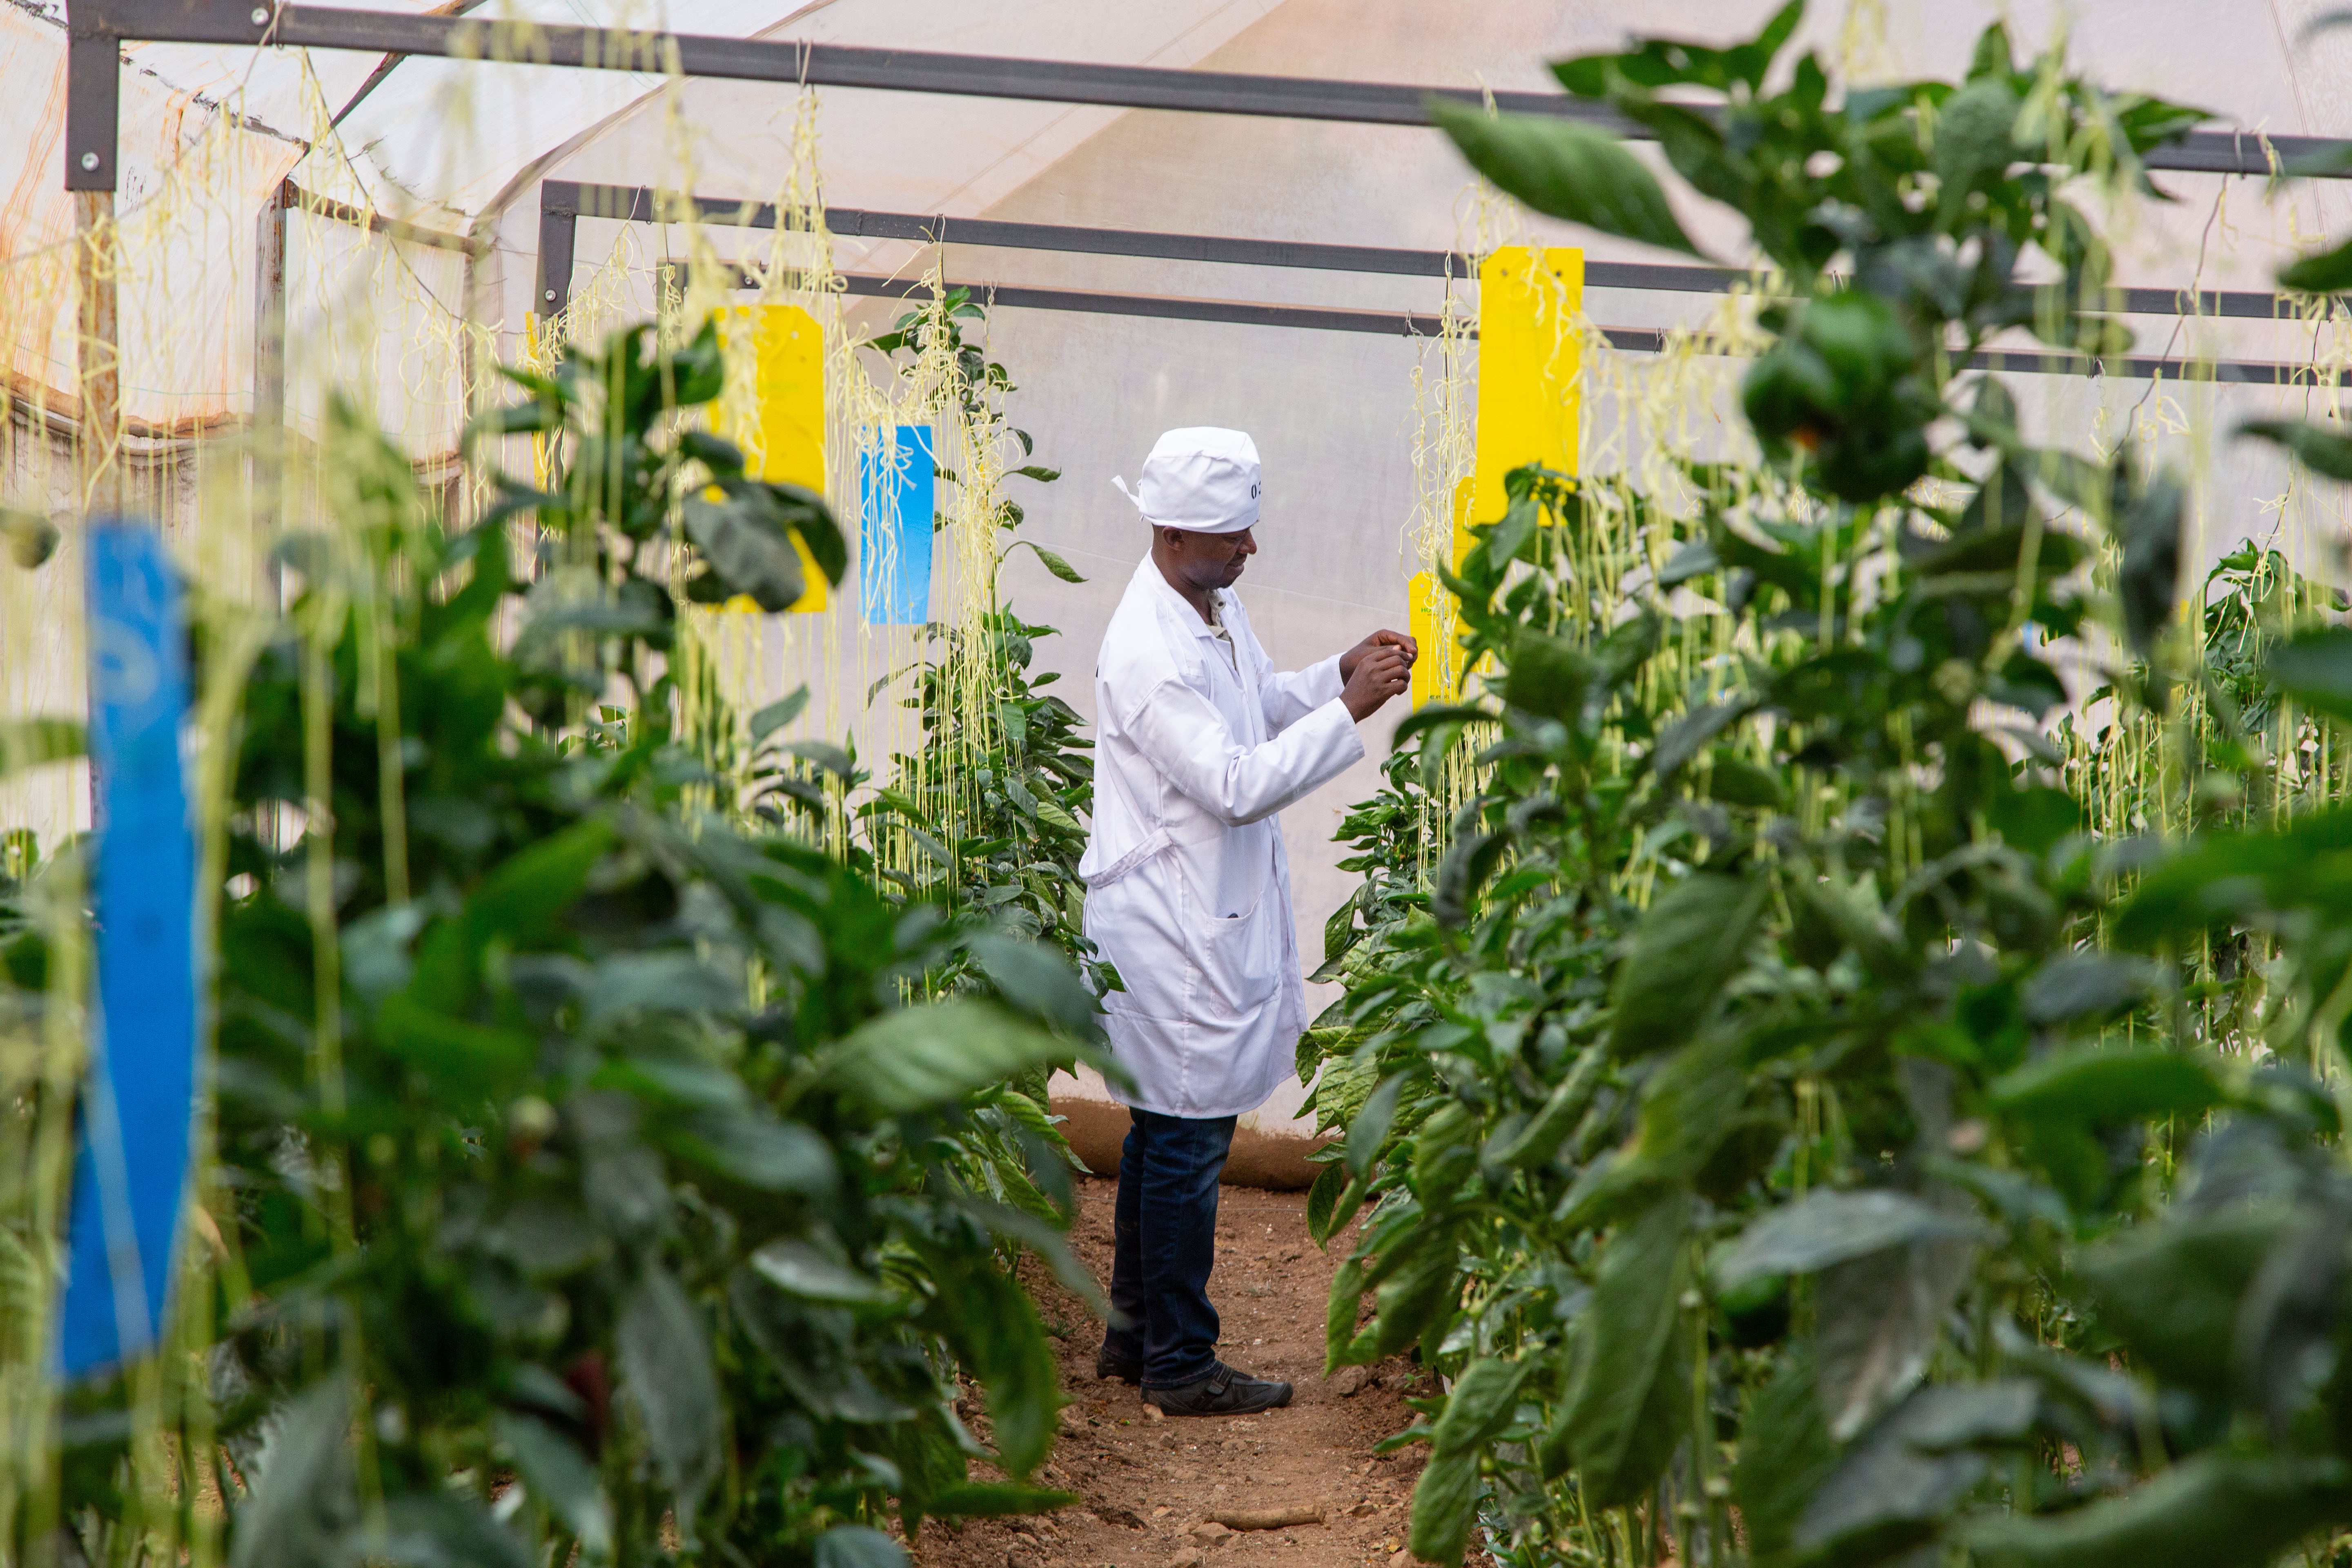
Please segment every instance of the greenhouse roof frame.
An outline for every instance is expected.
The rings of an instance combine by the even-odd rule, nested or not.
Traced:
[[[673,71],[684,76],[1028,100],[1116,107],[1410,126],[1427,125],[1432,100],[1575,120],[1636,138],[1643,132],[1604,107],[1558,95],[962,55],[684,34],[662,34],[233,0],[70,0],[65,185],[73,192],[115,191],[121,45],[125,41],[299,47],[531,63],[593,69]],[[2336,167],[2313,173],[2352,178],[2343,140],[2199,132],[2147,155],[2150,168],[2238,175],[2272,174],[2280,160],[2304,164],[2335,153]]]
[[[1462,277],[1474,259],[1457,252],[1265,240],[829,208],[825,223],[832,233],[946,244],[1406,276]],[[995,305],[1011,308],[1371,334],[1434,337],[1442,331],[1442,318],[1427,313],[975,283],[968,285]],[[779,220],[774,205],[628,186],[551,179],[542,183],[537,293],[551,316],[568,305],[579,217],[655,224],[668,202],[698,222],[772,230]],[[2035,374],[2104,375],[2281,385],[2316,382],[2315,367],[2289,363],[2138,356],[2105,358],[2047,351],[1990,350],[1970,356],[1971,368]],[[2113,290],[2119,313],[2293,320],[2278,314],[2293,297],[2249,291],[2131,289]],[[1725,292],[1748,275],[1735,269],[1682,265],[1587,261],[1584,279],[1589,287],[1688,293]],[[929,289],[923,280],[845,273],[845,292],[856,296],[909,298]],[[1670,334],[1659,329],[1600,327],[1604,341],[1627,352],[1662,352]],[[739,268],[738,287],[754,286]]]
[[[1259,239],[827,207],[825,227],[835,236],[1223,264],[1444,279],[1468,278],[1478,258],[1457,251]],[[694,221],[772,230],[779,218],[773,204],[661,192],[655,188],[548,179],[541,184],[539,297],[551,315],[567,304],[578,217],[653,224],[661,221],[664,199],[692,212]],[[2286,320],[2295,297],[2258,291],[2130,288],[2111,290],[2108,309],[2116,313]],[[1727,292],[1754,275],[1740,269],[1708,266],[1588,260],[1583,270],[1587,288],[1696,293]]]

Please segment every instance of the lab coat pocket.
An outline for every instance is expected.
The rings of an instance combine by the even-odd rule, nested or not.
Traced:
[[[1279,991],[1281,949],[1274,928],[1276,911],[1264,897],[1242,913],[1200,921],[1193,932],[1200,948],[1193,1015],[1207,1024],[1238,1023],[1274,1003]]]

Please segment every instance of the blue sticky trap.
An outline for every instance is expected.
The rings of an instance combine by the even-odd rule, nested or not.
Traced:
[[[86,530],[90,758],[98,787],[98,833],[93,874],[99,1006],[82,1106],[68,1238],[69,1270],[62,1316],[59,1360],[68,1377],[120,1363],[154,1348],[162,1337],[188,1164],[195,1037],[192,915],[195,862],[179,745],[190,689],[182,586],[154,529],[124,520],[100,520]]]
[[[933,433],[929,426],[898,426],[894,453],[871,446],[860,453],[860,606],[866,625],[919,626],[928,622],[936,485]]]

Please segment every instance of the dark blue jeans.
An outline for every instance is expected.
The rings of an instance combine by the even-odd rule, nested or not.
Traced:
[[[1123,1144],[1115,1211],[1115,1258],[1109,1300],[1125,1323],[1108,1331],[1104,1347],[1112,1359],[1140,1363],[1146,1388],[1184,1387],[1208,1375],[1214,1363],[1221,1321],[1205,1291],[1213,1263],[1220,1174],[1227,1158],[1237,1119],[1187,1120],[1131,1109],[1131,1126]]]

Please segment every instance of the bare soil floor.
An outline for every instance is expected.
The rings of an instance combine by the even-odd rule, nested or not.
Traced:
[[[1305,1194],[1223,1189],[1212,1296],[1223,1318],[1222,1359],[1248,1372],[1293,1381],[1297,1391],[1289,1407],[1240,1418],[1157,1418],[1129,1384],[1097,1382],[1092,1368],[1103,1329],[1076,1299],[1030,1264],[1024,1278],[1056,1338],[1065,1395],[1062,1437],[1036,1481],[1081,1495],[1082,1502],[1046,1518],[970,1521],[958,1530],[928,1526],[915,1554],[920,1568],[1358,1568],[1369,1563],[1405,1563],[1406,1502],[1423,1459],[1420,1446],[1379,1458],[1374,1446],[1415,1419],[1403,1398],[1424,1392],[1405,1361],[1322,1378],[1327,1287],[1353,1237],[1335,1237],[1329,1255],[1313,1244],[1305,1224]],[[1080,1180],[1078,1215],[1070,1237],[1078,1258],[1107,1288],[1111,1268],[1113,1182]],[[1213,1522],[1213,1514],[1319,1508],[1322,1522],[1238,1531]]]

